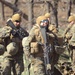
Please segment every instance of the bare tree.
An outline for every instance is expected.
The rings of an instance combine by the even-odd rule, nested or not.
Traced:
[[[58,10],[57,12],[58,6],[58,2],[61,0],[54,0],[50,2],[50,5],[52,9],[53,16],[52,23],[56,25],[57,29],[58,27]]]
[[[48,1],[46,1],[47,12],[50,12],[50,2]]]
[[[53,8],[55,19],[56,26],[58,29],[58,10],[57,12],[58,6],[58,0],[54,0],[54,8]]]
[[[20,10],[14,5],[4,0],[0,0],[0,2],[4,4],[16,12],[17,12],[21,13],[24,19],[28,20],[28,16]]]
[[[0,14],[1,20],[4,20],[5,19],[4,14],[4,6],[1,2],[0,4],[0,8],[1,12]]]
[[[26,3],[28,3],[28,22],[29,20],[28,31],[29,29],[29,32],[32,27],[33,21],[32,23],[33,15],[33,0],[30,0]]]
[[[15,0],[14,5],[16,8],[18,5],[18,0]],[[14,13],[17,11],[13,10],[13,14]]]
[[[67,18],[70,16],[72,7],[72,0],[69,0],[68,7],[68,17]]]

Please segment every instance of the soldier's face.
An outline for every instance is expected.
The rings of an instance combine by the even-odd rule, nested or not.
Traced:
[[[49,25],[49,21],[48,20],[44,20],[42,21],[41,21],[40,25],[45,27]]]
[[[50,18],[46,18],[48,19],[49,22],[50,20]]]
[[[71,25],[75,23],[74,21],[71,21],[69,22]]]
[[[14,23],[14,24],[16,27],[20,27],[20,21],[16,20]]]
[[[42,22],[41,20],[40,26],[45,28],[46,30],[47,31],[48,31],[49,21],[47,20],[43,20]]]

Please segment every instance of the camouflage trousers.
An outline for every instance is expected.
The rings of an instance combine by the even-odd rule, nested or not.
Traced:
[[[74,73],[75,71],[75,49],[73,49],[72,52],[72,66]]]
[[[27,69],[26,68],[28,68],[29,72],[28,70],[29,74],[28,73],[26,74],[24,75],[45,75],[44,67],[43,62],[43,61],[37,58],[35,58],[31,61],[30,66],[31,67],[26,67],[25,67],[26,71],[25,74],[27,71]],[[25,63],[25,65],[26,65],[26,64]]]
[[[23,64],[23,60],[22,59],[18,60],[19,59],[15,60],[9,60],[8,58],[4,58],[4,60],[2,64],[3,70],[3,75],[12,75],[11,73],[13,73],[13,75],[17,75],[21,75],[21,73],[22,73],[24,68],[22,67],[24,67]],[[12,71],[13,72],[11,72],[11,71]]]
[[[71,46],[69,47],[71,59],[72,68],[75,74],[75,47],[73,46]]]

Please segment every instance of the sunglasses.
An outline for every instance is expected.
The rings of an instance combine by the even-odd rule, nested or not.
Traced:
[[[21,21],[15,20],[15,22],[19,22]]]

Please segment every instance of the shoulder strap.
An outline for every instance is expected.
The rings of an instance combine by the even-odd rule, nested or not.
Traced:
[[[71,29],[73,25],[71,23],[68,28],[65,30],[64,35]]]

